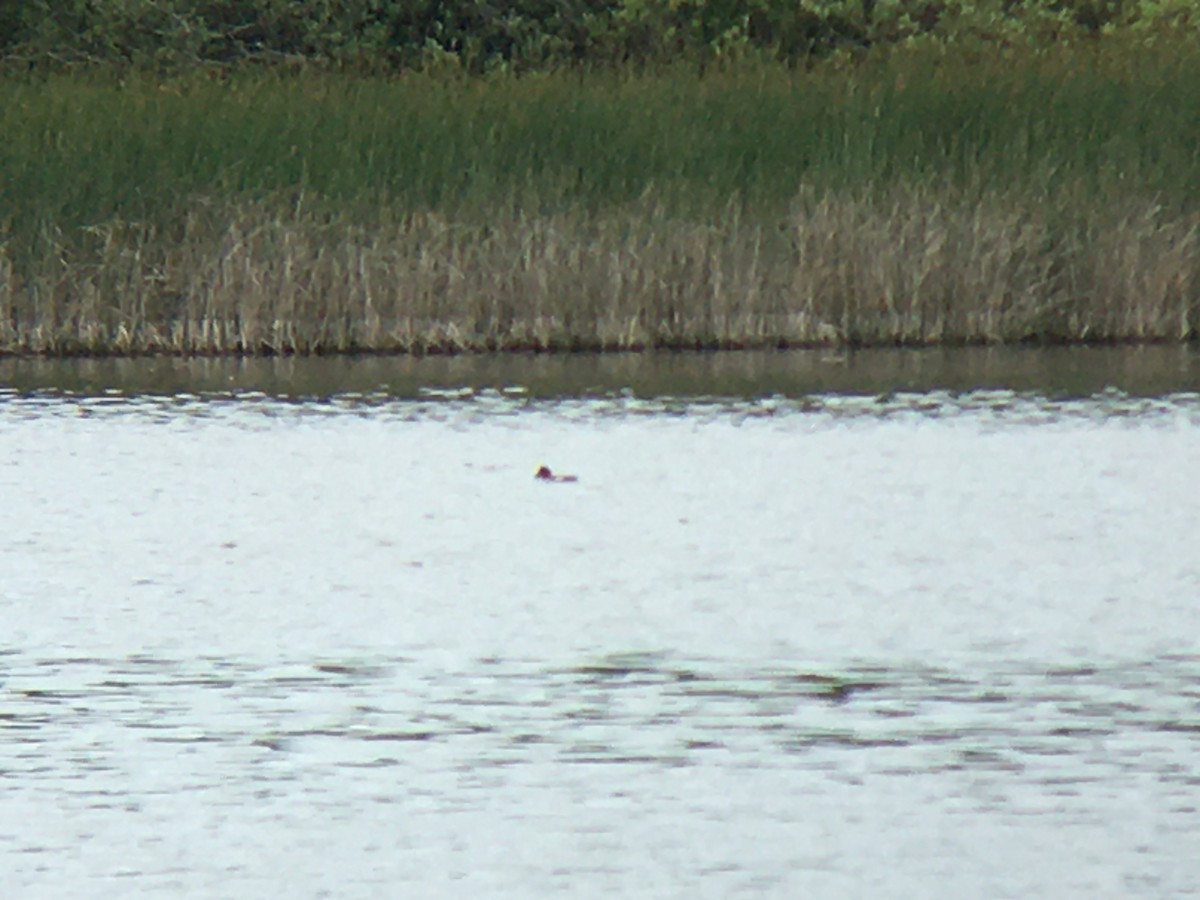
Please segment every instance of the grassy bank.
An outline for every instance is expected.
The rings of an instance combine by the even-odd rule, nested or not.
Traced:
[[[809,344],[1192,339],[1200,319],[1200,154],[1200,46],[1190,39],[1146,41],[1118,37],[1071,47],[974,51],[925,45],[875,53],[865,61],[833,60],[807,71],[747,64],[699,75],[692,69],[465,77],[457,71],[388,77],[222,72],[221,77],[8,77],[0,110],[0,350],[7,352],[295,352]]]

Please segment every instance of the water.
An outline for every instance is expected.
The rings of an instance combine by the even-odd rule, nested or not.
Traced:
[[[1010,365],[965,391],[926,357],[799,362],[799,371],[849,380],[857,367],[920,370],[934,383],[888,395],[807,390],[772,356],[697,363],[721,369],[696,397],[677,389],[684,357],[666,360],[667,391],[633,361],[580,360],[582,386],[555,398],[538,359],[462,378],[461,362],[393,362],[406,386],[336,362],[322,375],[216,363],[181,386],[181,364],[0,367],[12,389],[0,394],[0,623],[0,894],[6,897],[229,896],[1173,897],[1200,894],[1200,605],[1199,401],[1186,354],[1163,384],[1119,354],[1077,367],[1042,392],[993,382],[1029,377]],[[539,484],[531,476],[540,463],[580,476],[576,484]],[[768,395],[720,387],[753,373],[774,384]]]

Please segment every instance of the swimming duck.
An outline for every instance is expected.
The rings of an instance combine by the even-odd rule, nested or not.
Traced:
[[[575,482],[579,479],[574,475],[555,475],[546,465],[540,466],[535,474],[535,479],[558,483]]]

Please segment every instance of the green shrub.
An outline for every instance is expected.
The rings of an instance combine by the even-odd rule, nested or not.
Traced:
[[[157,69],[216,63],[298,61],[376,71],[449,64],[473,73],[505,68],[523,70],[569,65],[662,64],[684,60],[701,64],[748,57],[772,57],[791,63],[850,49],[857,54],[876,46],[918,41],[987,46],[1046,45],[1126,31],[1152,35],[1189,31],[1200,26],[1200,16],[1191,0],[508,0],[181,0],[10,0],[0,6],[0,53],[13,60],[44,67],[97,62]]]

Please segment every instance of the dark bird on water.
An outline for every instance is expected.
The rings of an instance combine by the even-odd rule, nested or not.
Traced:
[[[535,474],[535,478],[539,480],[558,483],[575,482],[579,479],[574,475],[555,475],[548,466],[541,465]]]

